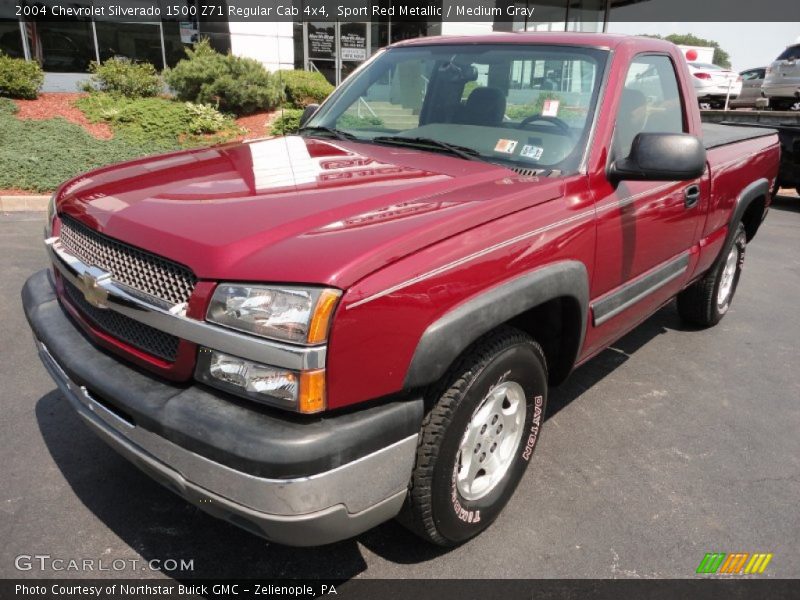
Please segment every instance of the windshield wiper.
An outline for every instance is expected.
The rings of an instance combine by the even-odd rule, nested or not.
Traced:
[[[308,127],[304,127],[299,130],[300,133],[304,132],[327,133],[341,140],[358,140],[357,136],[345,131],[331,127],[325,126],[312,126]]]
[[[442,150],[466,160],[481,160],[481,154],[477,151],[471,148],[452,144],[431,138],[419,137],[389,136],[378,136],[370,140],[374,142],[394,145],[414,147]]]

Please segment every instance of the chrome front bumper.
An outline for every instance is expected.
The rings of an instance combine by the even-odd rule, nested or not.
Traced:
[[[156,480],[201,509],[272,541],[297,546],[321,545],[354,536],[394,517],[400,510],[404,501],[416,451],[417,435],[413,435],[363,457],[328,471],[301,478],[273,479],[259,477],[233,469],[187,450],[127,420],[92,396],[87,389],[71,380],[42,342],[36,339],[36,345],[42,362],[74,409],[88,426],[118,452]]]

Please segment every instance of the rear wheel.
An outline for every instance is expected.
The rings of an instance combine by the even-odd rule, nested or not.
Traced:
[[[746,233],[743,225],[739,222],[733,239],[723,251],[722,258],[704,277],[680,293],[677,298],[677,308],[682,319],[689,323],[703,327],[708,327],[717,324],[728,311],[737,287],[744,261],[746,244]]]
[[[546,403],[547,379],[545,360],[541,347],[526,334],[510,327],[503,327],[476,343],[443,380],[441,388],[432,394],[435,403],[423,423],[409,497],[399,519],[403,524],[426,540],[442,546],[458,545],[485,530],[497,517],[512,495],[524,473],[537,442]]]

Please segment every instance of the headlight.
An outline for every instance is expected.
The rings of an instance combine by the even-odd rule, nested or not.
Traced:
[[[212,386],[255,401],[307,414],[323,411],[326,407],[325,384],[325,370],[319,370],[298,372],[265,365],[206,348],[200,348],[196,372],[197,379]]]
[[[315,344],[324,342],[327,338],[331,316],[341,294],[340,290],[315,288],[303,288],[288,286],[253,286],[234,284],[220,284],[214,292],[207,313],[207,320],[234,329],[264,337],[304,344]]]

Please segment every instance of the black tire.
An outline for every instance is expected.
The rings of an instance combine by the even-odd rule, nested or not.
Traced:
[[[715,325],[722,319],[729,309],[736,290],[744,262],[747,239],[744,227],[740,222],[733,238],[722,251],[718,260],[708,273],[701,279],[682,291],[677,298],[677,306],[678,312],[682,319],[690,324],[702,327],[709,327]],[[734,250],[736,252],[735,261],[735,268],[729,291],[720,298],[720,288],[723,284],[728,258]]]
[[[797,186],[795,189],[798,196],[800,196],[800,186]]]
[[[516,329],[505,326],[477,341],[443,378],[440,385],[431,390],[432,407],[423,421],[409,496],[399,518],[400,522],[426,540],[441,546],[453,546],[462,543],[483,531],[495,520],[514,492],[526,469],[538,439],[547,399],[547,371],[545,358],[541,348],[530,336]],[[484,496],[468,499],[461,493],[457,479],[461,465],[459,448],[467,438],[468,426],[488,407],[492,389],[497,393],[501,385],[504,390],[513,390],[519,400],[517,406],[525,405],[525,415],[518,417],[521,424],[504,430],[509,437],[507,441],[491,420],[491,431],[476,433],[474,439],[485,446],[474,446],[475,460],[484,461],[478,451],[496,452],[494,447],[505,442],[506,470],[497,470],[493,485],[487,489]],[[488,456],[487,465],[494,457],[503,461],[498,450],[498,456]],[[480,464],[475,480],[480,476]],[[473,423],[472,432],[478,430]]]

